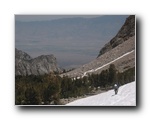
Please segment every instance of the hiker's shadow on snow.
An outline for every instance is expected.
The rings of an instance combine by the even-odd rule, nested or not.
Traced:
[[[113,94],[112,97],[116,95],[114,94]]]

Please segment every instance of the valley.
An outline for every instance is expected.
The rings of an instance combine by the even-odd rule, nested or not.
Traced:
[[[71,105],[84,105],[82,101],[87,100],[84,104],[91,105],[128,105],[135,106],[135,98],[136,66],[136,48],[135,19],[135,15],[130,15],[126,20],[116,35],[102,47],[96,57],[90,61],[75,68],[67,71],[66,69],[59,67],[59,63],[56,58],[53,54],[41,55],[33,58],[27,53],[21,50],[15,49],[15,104],[18,105]],[[121,97],[113,97],[119,100],[122,102],[115,103],[111,98],[113,86],[115,83],[119,85],[121,90]],[[131,96],[127,97],[125,102],[120,100],[125,96],[124,92],[130,92],[126,89],[131,88]],[[99,95],[106,99],[109,98],[108,103],[105,104],[102,100],[99,104],[95,99],[99,99]],[[81,58],[89,52],[85,50],[83,52],[79,52]],[[134,99],[134,101],[130,104],[129,98]],[[82,59],[75,57],[76,60],[82,61]],[[87,44],[86,41],[82,41],[82,44]],[[58,24],[60,20],[53,22]],[[73,58],[68,55],[68,58],[75,59]],[[95,19],[94,18],[95,22],[100,19]],[[94,98],[93,102],[89,100]],[[81,99],[79,103],[77,99]],[[92,95],[97,95],[97,98]],[[82,19],[75,19],[80,21]],[[73,21],[70,23],[71,25]],[[83,20],[81,23],[83,24]],[[78,49],[79,45],[76,49]]]

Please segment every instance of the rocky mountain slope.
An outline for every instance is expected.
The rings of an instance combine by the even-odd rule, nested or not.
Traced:
[[[86,64],[74,70],[67,73],[61,75],[61,76],[66,75],[64,76],[75,77],[82,77],[92,73],[99,73],[103,70],[108,68],[110,64],[115,64],[116,67],[119,72],[122,72],[130,68],[133,68],[135,65],[135,27],[135,16],[133,15],[134,16],[129,16],[126,20],[124,24],[121,28],[116,36],[112,39],[101,49],[99,54],[98,57],[89,63]]]
[[[130,38],[130,37],[135,36],[135,17],[136,16],[132,15],[127,18],[125,23],[124,24],[121,28],[116,36],[110,40],[111,41],[107,43],[100,51],[98,56],[99,56],[110,50],[114,48],[120,44],[121,44]]]
[[[57,62],[55,57],[53,56],[55,55],[42,55],[36,58],[32,58],[26,53],[20,50],[16,49],[15,50],[15,75],[32,75],[30,74],[37,75],[41,75],[47,73],[47,74],[54,71],[57,72],[61,71],[60,70],[57,66]]]

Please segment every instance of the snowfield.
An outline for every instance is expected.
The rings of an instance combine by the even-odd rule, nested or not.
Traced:
[[[75,101],[71,102],[65,105],[72,106],[136,106],[136,82],[132,82],[130,83],[129,83],[120,87],[117,95],[114,95],[114,90],[110,90],[107,92],[92,96],[85,98],[79,99]]]

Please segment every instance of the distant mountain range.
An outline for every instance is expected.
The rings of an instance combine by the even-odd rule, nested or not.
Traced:
[[[57,59],[58,62],[61,67],[70,68],[74,68],[91,61],[92,60],[97,57],[97,53],[99,52],[99,49],[115,35],[124,22],[128,15],[105,15],[107,16],[102,16],[94,18],[84,18],[80,17],[74,18],[64,18],[55,20],[47,21],[39,21],[25,22],[15,21],[15,44],[16,48],[17,48],[28,53],[33,57],[36,57],[43,54],[54,54]]]
[[[136,16],[132,15],[128,17],[123,25],[120,29],[118,33],[107,43],[102,48],[99,53],[97,58],[96,58],[88,63],[88,62],[77,68],[71,71],[61,75],[61,76],[65,75],[71,77],[82,77],[92,73],[99,73],[103,70],[108,68],[110,64],[115,64],[116,68],[121,72],[125,71],[126,70],[135,66],[135,17]],[[49,55],[41,55],[37,57],[32,57],[28,54],[27,53],[17,49],[15,49],[15,74],[18,75],[32,75],[30,74],[38,75],[47,74],[51,72],[59,72],[61,71],[59,67],[58,66],[57,61],[53,54]],[[70,26],[74,26],[72,24],[77,21],[81,19],[82,18],[75,18],[77,19],[73,21],[73,20],[69,22],[69,18],[68,20],[67,18],[68,22],[64,19],[62,19],[62,21],[64,20],[64,25],[66,22],[66,24],[70,23]],[[27,24],[27,28],[29,27],[28,24],[31,24],[32,27],[34,23],[36,27],[38,22],[30,22],[28,23],[24,23],[22,24]],[[54,23],[61,24],[56,19],[53,24],[48,22],[47,25],[52,24],[50,25],[56,24]],[[95,22],[98,22],[98,18],[94,18]],[[33,27],[36,34],[37,34],[35,28]],[[38,37],[36,35],[32,37]],[[75,58],[81,60],[83,59],[77,58]],[[25,26],[22,28],[26,29]],[[79,34],[81,38],[81,36],[83,35]],[[35,42],[36,44],[36,41],[32,42],[34,43]],[[89,45],[86,42],[87,46]],[[16,24],[20,24],[19,22]],[[66,31],[67,27],[66,29],[63,31]],[[32,31],[34,30],[30,30],[28,31]],[[78,47],[76,49],[79,47],[76,45],[74,45]],[[51,47],[55,47],[57,46],[53,46]],[[45,23],[42,24],[46,24],[46,21]],[[57,44],[61,45],[60,43]],[[68,51],[63,50],[66,52]],[[57,26],[53,25],[55,26],[54,28]],[[58,49],[60,48],[55,48]]]
[[[114,64],[119,72],[122,72],[130,68],[136,67],[135,66],[135,52],[136,54],[135,47],[135,15],[132,15],[128,17],[123,25],[119,31],[114,38],[113,38],[101,49],[99,54],[97,58],[86,64],[85,64],[78,68],[74,70],[61,75],[62,76],[77,77],[83,77],[89,74],[94,73],[99,73],[103,70],[108,69],[108,68],[110,64]]]

